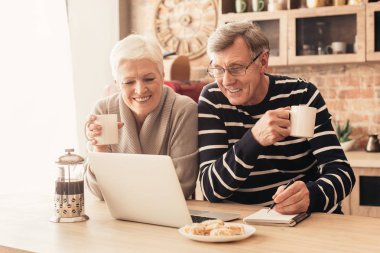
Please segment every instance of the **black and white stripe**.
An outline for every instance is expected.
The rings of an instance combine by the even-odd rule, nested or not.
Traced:
[[[314,85],[303,80],[280,76],[267,75],[271,78],[268,93],[264,101],[254,106],[239,106],[231,105],[228,100],[221,92],[216,83],[210,84],[203,89],[198,105],[199,121],[199,132],[200,175],[201,187],[206,199],[213,202],[221,201],[226,199],[239,203],[268,205],[272,203],[272,197],[278,187],[293,179],[305,181],[310,191],[311,211],[336,212],[341,212],[340,203],[352,190],[355,183],[354,175],[336,136],[331,124],[331,116],[321,95]],[[289,137],[268,147],[262,147],[253,139],[250,130],[266,111],[288,106],[302,104],[317,108],[317,117],[314,137],[308,139],[302,138]]]

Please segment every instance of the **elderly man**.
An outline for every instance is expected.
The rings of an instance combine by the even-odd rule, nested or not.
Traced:
[[[239,203],[267,205],[275,203],[275,210],[284,214],[293,214],[308,211],[342,213],[340,202],[351,192],[355,182],[355,177],[336,136],[331,123],[331,116],[321,95],[314,85],[299,78],[271,75],[267,73],[269,54],[269,44],[267,39],[256,25],[251,22],[239,22],[228,24],[218,28],[208,40],[208,54],[211,60],[208,72],[217,81],[208,85],[203,89],[198,106],[200,170],[201,168],[200,182],[203,193],[207,200],[214,202],[226,200]],[[292,105],[304,105],[317,108],[314,136],[310,138],[299,138],[290,136],[289,110]],[[284,190],[284,185],[293,180],[296,181]]]

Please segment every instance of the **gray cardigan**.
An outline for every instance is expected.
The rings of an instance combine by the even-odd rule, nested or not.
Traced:
[[[107,152],[169,155],[172,159],[185,197],[189,197],[194,191],[199,170],[198,165],[198,150],[197,105],[191,98],[177,94],[170,88],[164,86],[161,100],[157,108],[148,115],[143,124],[139,133],[137,132],[136,121],[131,111],[125,104],[120,93],[115,94],[100,100],[95,104],[94,114],[117,114],[119,121],[124,122],[124,126],[119,131],[119,143],[114,145],[109,145]],[[91,192],[99,198],[103,199],[101,192],[97,184],[95,176],[90,169],[87,169],[86,178],[87,185]]]

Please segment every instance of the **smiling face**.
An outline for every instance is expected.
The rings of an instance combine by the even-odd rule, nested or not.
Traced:
[[[119,83],[123,99],[125,103],[132,111],[138,121],[143,122],[147,115],[157,107],[161,99],[163,88],[163,75],[159,70],[156,63],[151,60],[145,59],[141,59],[137,60],[125,60],[121,62],[118,68],[117,73],[118,78],[117,82]]]
[[[233,76],[227,70],[222,77],[216,79],[218,86],[222,92],[228,99],[231,104],[236,105],[254,105],[260,103],[265,97],[268,91],[269,79],[268,77],[264,75],[267,65],[268,59],[268,55],[265,51],[255,62],[248,66],[245,75]],[[212,55],[212,62],[214,67],[233,68],[234,66],[241,65],[247,66],[252,60],[250,50],[245,42],[241,37],[237,37],[234,42],[233,45],[223,50]]]

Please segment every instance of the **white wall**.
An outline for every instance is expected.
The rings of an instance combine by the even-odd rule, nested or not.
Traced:
[[[104,87],[112,82],[111,72],[109,64],[109,53],[113,46],[119,39],[119,0],[67,0],[68,6],[70,35],[71,39],[73,69],[74,87],[77,118],[77,132],[79,140],[79,150],[75,151],[80,154],[85,155],[85,150],[86,141],[84,135],[84,125],[88,115],[92,111],[94,103],[101,97]]]

